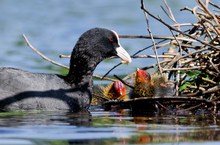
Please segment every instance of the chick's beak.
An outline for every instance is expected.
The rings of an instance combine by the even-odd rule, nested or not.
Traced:
[[[130,55],[128,53],[123,47],[120,46],[116,48],[117,56],[118,56],[122,59],[122,63],[124,64],[128,64],[128,63],[132,62]]]

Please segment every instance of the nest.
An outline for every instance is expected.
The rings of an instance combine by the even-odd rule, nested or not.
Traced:
[[[174,23],[173,25],[169,25],[159,17],[155,16],[145,8],[143,0],[141,0],[141,8],[144,12],[147,23],[147,29],[150,35],[146,36],[142,36],[120,35],[124,38],[140,38],[151,39],[153,44],[144,49],[140,50],[131,57],[136,58],[150,58],[155,57],[157,63],[150,66],[146,66],[142,68],[146,70],[150,68],[158,68],[159,73],[175,83],[175,96],[161,97],[152,97],[154,98],[145,97],[133,99],[126,101],[109,101],[104,103],[104,105],[107,110],[113,107],[128,108],[135,112],[163,112],[165,111],[174,114],[186,114],[202,112],[210,112],[214,114],[218,113],[219,108],[220,92],[220,25],[220,15],[215,14],[220,11],[220,7],[216,5],[208,0],[204,2],[197,0],[196,1],[198,5],[193,8],[186,7],[181,9],[181,11],[188,11],[198,21],[195,23],[185,23],[181,24],[177,23],[171,10],[165,1],[167,11],[163,8],[164,11]],[[170,31],[172,35],[167,37],[154,36],[152,35],[148,21],[149,16],[166,26]],[[137,54],[152,46],[155,54],[156,55],[152,56],[145,55],[139,56]],[[160,56],[157,54],[157,50],[168,45],[169,49]],[[189,29],[182,31],[186,27]],[[210,7],[215,10],[209,10]],[[156,43],[155,40],[161,40]],[[123,81],[127,78],[126,76]]]
[[[145,97],[132,99],[125,101],[120,101],[114,100],[103,103],[103,105],[104,109],[108,111],[111,110],[126,109],[130,109],[132,113],[134,116],[141,115],[164,114],[169,115],[167,114],[176,115],[185,115],[183,116],[190,115],[196,115],[194,114],[201,115],[208,114],[212,115],[217,114],[217,108],[219,108],[220,107],[220,103],[219,102],[211,101],[206,99],[202,99],[195,97],[187,97],[174,96],[170,97],[163,97],[165,98],[159,97],[152,97],[154,98]]]

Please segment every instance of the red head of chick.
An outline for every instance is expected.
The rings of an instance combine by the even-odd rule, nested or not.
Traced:
[[[136,85],[138,83],[146,83],[144,84],[149,83],[151,82],[151,75],[147,72],[138,68],[137,68],[135,80]]]
[[[124,100],[122,101],[128,100],[128,96],[127,94],[125,85],[120,81],[115,81],[111,83],[105,87],[101,86],[94,86],[93,89],[93,96],[91,105],[98,106],[96,105],[100,105],[104,102],[110,100]]]
[[[138,68],[137,68],[135,80],[134,87],[135,88],[131,91],[130,96],[131,99],[141,97],[153,97],[155,93],[155,91],[153,83],[151,79],[151,75],[147,72]]]
[[[128,98],[127,94],[126,96],[127,91],[126,93],[126,88],[124,84],[120,81],[115,81],[112,83],[104,89],[104,96],[105,96],[110,99],[117,100],[127,100]]]

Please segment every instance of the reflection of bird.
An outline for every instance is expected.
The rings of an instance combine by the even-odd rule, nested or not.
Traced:
[[[138,68],[137,69],[135,78],[134,89],[131,91],[130,96],[131,99],[141,97],[153,97],[155,93],[154,85],[151,79],[151,75],[147,72]]]
[[[74,48],[72,52],[70,63],[70,68],[69,73],[65,76],[58,75],[54,74],[34,73],[12,68],[0,68],[0,110],[16,110],[20,109],[25,110],[34,110],[38,109],[47,110],[61,110],[78,111],[89,107],[92,95],[92,78],[93,72],[97,65],[104,59],[113,56],[118,56],[125,62],[131,62],[131,59],[128,53],[121,47],[119,42],[119,38],[116,32],[101,28],[94,28],[84,33],[79,39]]]
[[[128,97],[126,93],[127,93],[125,85],[120,81],[115,81],[111,83],[108,86],[104,87],[94,87],[92,102],[92,105],[100,105],[104,102],[110,100],[124,100],[122,101],[128,100]]]

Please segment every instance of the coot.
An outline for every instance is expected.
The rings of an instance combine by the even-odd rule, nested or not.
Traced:
[[[87,31],[83,34],[81,36],[77,42],[72,52],[70,62],[70,68],[69,73],[65,76],[60,75],[56,74],[34,73],[28,72],[23,70],[12,68],[0,68],[0,111],[23,110],[49,110],[53,111],[62,110],[72,111],[74,112],[83,110],[88,108],[91,101],[93,81],[92,80],[92,76],[95,68],[103,59],[114,56],[119,56],[123,61],[128,63],[132,61],[128,53],[121,47],[119,42],[119,38],[116,32],[107,29],[101,28],[94,28]]]
[[[174,96],[174,83],[169,81],[167,81],[165,77],[160,75],[157,73],[149,74],[147,71],[137,68],[135,80],[134,88],[130,93],[130,98],[132,99],[142,97],[159,97]]]
[[[128,98],[126,88],[124,84],[120,81],[116,80],[118,81],[115,81],[110,84],[105,88],[104,88],[103,92],[104,96],[105,96],[110,99],[113,100],[128,100]]]
[[[155,93],[155,90],[154,85],[151,79],[151,75],[147,72],[138,68],[137,68],[135,80],[134,87],[133,91],[132,89],[130,93],[130,98],[132,99],[142,97],[153,97]]]
[[[94,106],[98,106],[103,105],[106,101],[113,100],[119,100],[124,101],[129,99],[127,95],[126,87],[125,86],[121,81],[117,80],[118,81],[114,81],[107,85],[108,86],[97,85],[93,87],[93,91],[91,105]]]

